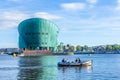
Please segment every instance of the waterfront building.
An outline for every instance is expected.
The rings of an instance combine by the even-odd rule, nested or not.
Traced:
[[[20,23],[18,27],[19,37],[19,48],[21,48],[25,50],[27,49],[28,50],[48,50],[55,51],[57,48],[57,43],[58,43],[57,41],[59,30],[56,24],[52,23],[52,22],[45,19],[39,18],[32,18],[25,20]]]

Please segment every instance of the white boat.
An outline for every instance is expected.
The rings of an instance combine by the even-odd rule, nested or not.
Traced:
[[[92,60],[87,60],[89,61],[83,61],[79,63],[77,62],[58,62],[58,66],[60,67],[61,66],[92,66]]]

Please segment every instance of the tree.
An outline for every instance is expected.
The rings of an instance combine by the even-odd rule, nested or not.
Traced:
[[[116,44],[113,45],[113,50],[117,50],[120,49],[120,46]]]
[[[88,51],[89,47],[86,45],[84,45],[83,50]]]
[[[82,49],[83,48],[79,45],[76,46],[76,51],[81,51]]]
[[[75,49],[75,47],[73,46],[69,46],[69,51],[74,51]]]
[[[62,50],[62,46],[60,45],[57,46],[58,51]]]
[[[114,49],[113,48],[112,45],[107,45],[106,48],[106,50],[110,51]]]

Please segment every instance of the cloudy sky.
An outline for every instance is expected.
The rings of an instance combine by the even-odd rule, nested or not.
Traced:
[[[86,45],[90,46],[112,44],[120,44],[120,0],[0,0],[0,48],[9,47],[18,47],[18,37],[19,35],[17,29],[19,23],[23,20],[34,17],[38,17],[47,19],[58,25],[58,26],[60,30],[59,35],[59,39],[58,37],[59,42],[63,42],[65,44],[78,45]]]

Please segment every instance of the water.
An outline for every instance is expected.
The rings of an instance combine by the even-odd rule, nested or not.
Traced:
[[[120,80],[120,54],[94,54],[90,56],[89,56],[86,54],[82,55],[66,56],[49,56],[31,57],[14,57],[6,55],[0,55],[0,80]],[[67,58],[73,60],[78,57],[80,57],[82,61],[83,60],[87,60],[91,59],[93,60],[93,64],[92,67],[58,67],[56,63],[62,60],[62,58]]]

